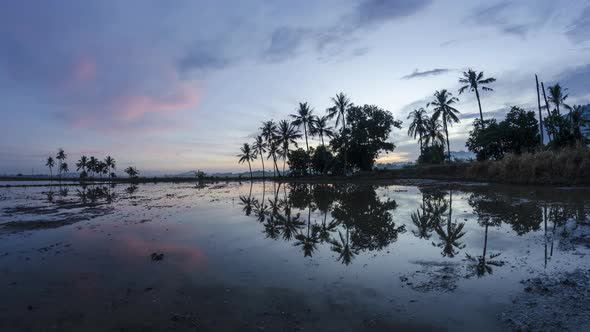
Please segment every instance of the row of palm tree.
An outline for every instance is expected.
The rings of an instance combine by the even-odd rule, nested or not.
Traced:
[[[93,177],[98,174],[101,178],[105,175],[107,175],[111,178],[115,177],[115,173],[111,171],[116,170],[116,163],[114,159],[110,156],[105,157],[103,161],[93,156],[89,158],[83,154],[79,160],[76,164],[77,168],[77,171],[82,171],[80,176],[84,178],[88,176],[89,173],[91,177]]]
[[[407,118],[411,120],[408,130],[408,135],[419,141],[421,154],[428,144],[444,143],[440,138],[444,135],[446,142],[447,157],[450,161],[450,148],[448,128],[459,121],[459,112],[454,106],[459,100],[448,91],[445,89],[435,92],[433,101],[429,102],[426,107],[432,106],[433,114],[429,117],[425,108],[421,108],[411,111]],[[541,145],[543,144],[543,120],[552,115],[550,104],[554,105],[554,111],[559,117],[563,108],[570,110],[568,117],[574,133],[579,132],[580,128],[585,121],[582,106],[576,106],[572,107],[565,103],[568,97],[565,89],[558,83],[545,89],[544,83],[541,81],[541,88],[543,92],[544,106],[541,105],[541,98],[538,92],[539,126]],[[463,77],[459,78],[459,83],[463,85],[458,90],[459,95],[469,90],[476,95],[480,116],[481,125],[483,129],[486,123],[484,120],[480,92],[485,91],[490,92],[494,90],[488,85],[497,81],[492,77],[485,77],[484,73],[470,69],[462,73]],[[547,111],[547,117],[543,117],[541,110],[544,107]],[[548,130],[547,133],[550,140],[553,133]],[[537,93],[538,91],[538,77],[537,82]]]
[[[326,114],[321,116],[314,114],[314,109],[306,102],[299,103],[297,111],[289,116],[292,120],[282,120],[277,123],[272,120],[263,122],[259,133],[252,144],[244,143],[241,148],[238,156],[240,164],[248,163],[251,179],[253,176],[251,163],[260,157],[264,178],[265,174],[265,160],[271,159],[274,176],[282,176],[278,166],[278,159],[283,159],[283,175],[285,171],[285,166],[292,147],[297,148],[299,139],[305,138],[306,153],[310,154],[309,138],[317,136],[325,152],[325,143],[324,138],[332,138],[336,133],[329,121],[335,119],[335,128],[341,127],[340,135],[344,135],[346,128],[346,116],[348,111],[353,105],[344,93],[340,93],[331,99],[332,106],[326,110]],[[344,165],[347,165],[347,151],[345,142]],[[324,154],[324,161],[327,159]]]
[[[89,157],[82,155],[76,164],[76,170],[80,172],[80,178],[87,178],[90,173],[90,178],[98,174],[102,179],[103,175],[107,175],[111,178],[117,177],[114,172],[116,168],[116,162],[114,158],[110,156],[108,156],[101,160],[93,156]],[[61,180],[63,175],[69,171],[69,166],[66,161],[67,155],[63,149],[59,148],[54,160],[52,156],[47,157],[46,166],[49,168],[51,180],[53,177],[53,169],[56,165],[56,159],[57,163],[58,174]]]

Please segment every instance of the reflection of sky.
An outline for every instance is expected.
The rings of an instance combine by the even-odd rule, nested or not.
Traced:
[[[469,65],[497,78],[494,94],[485,93],[482,100],[486,115],[501,117],[509,105],[535,106],[533,74],[538,73],[547,86],[558,80],[570,89],[571,103],[588,102],[587,78],[590,7],[582,1],[555,2],[526,0],[518,3],[496,1],[483,5],[467,1],[449,3],[435,0],[412,1],[338,0],[305,3],[256,1],[240,3],[221,1],[177,1],[173,4],[141,1],[102,1],[96,2],[62,1],[57,4],[28,0],[5,4],[0,14],[0,118],[0,174],[45,169],[42,160],[60,146],[70,153],[71,164],[82,154],[103,156],[110,153],[118,160],[120,169],[132,164],[147,172],[177,172],[200,168],[209,171],[239,169],[235,156],[241,142],[250,140],[262,120],[287,118],[299,101],[308,101],[320,114],[329,104],[329,97],[340,91],[347,92],[356,104],[373,103],[392,111],[397,118],[404,120],[409,109],[425,105],[436,89],[446,88],[456,92],[459,73]],[[461,96],[462,123],[451,130],[451,149],[462,150],[468,126],[478,112],[472,95]],[[398,149],[383,162],[416,158],[417,145],[406,137],[404,129],[392,135]]]
[[[502,253],[498,259],[506,262],[506,266],[494,267],[493,275],[465,280],[466,268],[465,254],[480,255],[483,247],[484,231],[468,201],[470,193],[455,189],[453,193],[453,222],[465,223],[463,242],[466,246],[454,258],[442,257],[440,248],[431,244],[440,240],[435,232],[429,241],[418,239],[411,232],[415,227],[411,221],[411,214],[420,208],[422,197],[417,187],[400,185],[377,188],[377,195],[382,202],[388,198],[396,201],[398,208],[389,211],[396,226],[405,225],[407,231],[399,236],[398,240],[381,250],[359,252],[348,266],[339,262],[327,243],[319,244],[312,257],[304,257],[302,250],[291,242],[266,238],[263,225],[253,216],[244,216],[238,195],[249,195],[250,185],[232,183],[226,186],[219,184],[207,189],[196,189],[193,184],[140,185],[132,197],[127,196],[124,185],[115,187],[114,212],[86,221],[52,230],[31,232],[26,238],[15,235],[3,239],[3,251],[18,252],[31,256],[31,265],[15,264],[20,258],[16,254],[0,261],[0,265],[11,264],[13,272],[24,271],[31,275],[46,273],[58,277],[60,273],[86,271],[83,276],[89,285],[79,284],[79,292],[91,297],[112,283],[124,289],[132,279],[134,288],[158,286],[172,289],[180,282],[217,283],[253,288],[272,287],[293,289],[308,294],[333,294],[336,302],[358,297],[383,305],[387,303],[400,304],[419,299],[420,313],[443,320],[447,317],[457,317],[464,320],[462,314],[493,303],[508,301],[507,292],[520,289],[519,281],[543,271],[551,273],[580,266],[579,257],[570,251],[562,250],[556,238],[555,253],[545,271],[543,265],[543,229],[518,236],[509,225],[490,227],[488,237],[488,253]],[[404,276],[409,277],[408,282],[426,281],[441,268],[441,264],[450,264],[456,271],[455,277],[463,301],[451,301],[458,293],[418,293],[399,278]],[[35,205],[43,201],[42,188],[3,189],[0,193],[9,203],[26,196],[29,204]],[[252,197],[260,201],[265,188],[265,201],[274,199],[276,185],[256,183],[252,187]],[[55,243],[72,244],[61,256],[37,252],[37,248]],[[311,223],[322,223],[323,214],[319,211],[312,211]],[[152,262],[149,256],[153,252],[164,253],[164,261]],[[301,211],[301,220],[307,222],[307,210],[293,209],[292,216]],[[566,192],[559,195],[560,200],[573,195],[588,197],[574,192]],[[285,193],[281,187],[277,194],[281,200]],[[48,272],[39,271],[48,263]],[[49,260],[37,266],[41,258]],[[359,212],[368,207],[358,206]],[[433,184],[445,190],[442,184]]]

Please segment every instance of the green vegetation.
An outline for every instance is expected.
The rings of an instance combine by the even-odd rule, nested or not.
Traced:
[[[306,102],[299,103],[296,113],[290,115],[292,122],[285,120],[280,121],[278,127],[273,120],[263,122],[260,135],[256,136],[249,159],[245,158],[244,147],[238,156],[240,164],[260,158],[264,172],[264,159],[271,159],[274,165],[274,175],[280,177],[286,174],[285,165],[289,165],[289,176],[326,175],[347,175],[352,172],[372,170],[379,154],[383,152],[392,152],[396,145],[389,141],[390,132],[395,128],[401,128],[402,122],[394,119],[390,112],[373,105],[355,106],[344,93],[340,93],[330,100],[334,105],[326,110],[326,114],[322,116],[314,114],[313,108]],[[310,146],[309,139],[316,136],[320,143],[317,147]],[[277,157],[283,158],[283,175],[279,170],[277,166]],[[299,148],[297,140],[305,137],[305,149]],[[329,122],[335,120],[334,125],[339,131],[334,130]],[[264,152],[269,152],[265,157]],[[247,142],[244,146],[250,146]]]

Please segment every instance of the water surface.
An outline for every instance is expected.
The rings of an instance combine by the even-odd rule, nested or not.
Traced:
[[[231,182],[199,185],[166,183],[134,185],[0,188],[0,308],[0,330],[88,330],[143,331],[147,330],[212,331],[238,330],[265,331],[450,330],[505,330],[502,314],[509,310],[515,296],[523,292],[522,279],[552,276],[589,267],[586,257],[589,251],[588,220],[590,193],[588,189],[515,187],[435,182],[407,182],[392,184],[315,184],[241,183]]]

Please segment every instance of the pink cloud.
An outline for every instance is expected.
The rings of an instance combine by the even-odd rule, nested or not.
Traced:
[[[170,112],[191,108],[197,104],[199,100],[199,95],[192,87],[186,84],[180,84],[173,90],[162,96],[140,95],[130,95],[122,96],[113,101],[112,108],[119,110],[118,114],[118,118],[124,121],[130,121],[138,118],[147,113]]]

